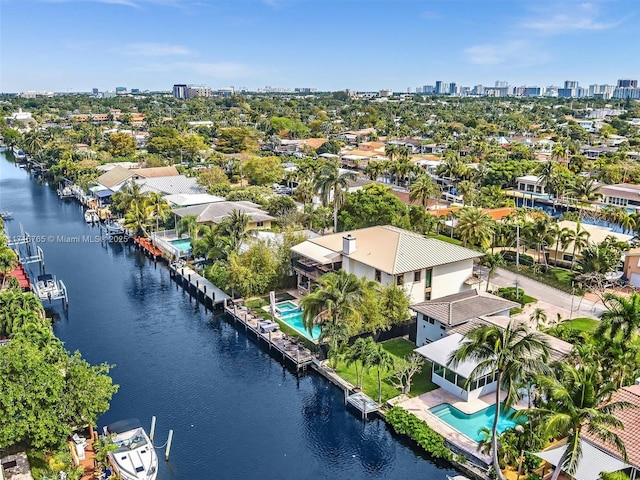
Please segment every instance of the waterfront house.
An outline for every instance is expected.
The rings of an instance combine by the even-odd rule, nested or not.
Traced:
[[[251,230],[271,228],[271,222],[276,219],[258,207],[261,207],[253,202],[245,201],[232,202],[227,201],[196,205],[182,208],[174,209],[173,212],[176,216],[181,218],[186,216],[193,215],[197,217],[197,224],[210,225],[219,224],[235,210],[245,214],[249,217],[248,229]]]
[[[490,315],[475,318],[446,330],[446,335],[442,338],[417,348],[415,352],[426,358],[431,364],[431,381],[448,392],[465,401],[474,400],[496,391],[497,383],[495,376],[489,372],[484,375],[477,375],[473,382],[467,382],[479,362],[471,360],[459,363],[455,367],[449,364],[449,359],[453,353],[459,349],[466,334],[474,328],[483,325],[491,325],[505,328],[511,320],[508,316]],[[573,345],[547,334],[541,333],[549,345],[550,357],[552,361],[560,360],[571,352]],[[491,302],[485,301],[486,306]],[[469,302],[469,308],[473,308]]]
[[[158,177],[178,176],[180,174],[174,166],[132,169],[115,166],[97,178],[97,184],[115,192],[119,191],[125,184],[131,180],[137,180]]]
[[[547,194],[546,185],[539,176],[532,175],[527,175],[516,178],[517,188],[518,191],[524,193]]]
[[[332,234],[308,240],[291,248],[296,257],[293,264],[299,289],[309,291],[312,283],[325,273],[342,269],[357,276],[377,281],[383,285],[394,284],[403,288],[410,298],[411,303],[417,303],[433,298],[437,298],[470,289],[469,279],[472,278],[474,260],[483,256],[482,253],[421,235],[392,226],[376,226],[367,228]]]
[[[508,317],[510,309],[520,307],[520,304],[490,294],[473,289],[436,299],[410,305],[411,310],[417,313],[417,322],[416,345],[424,345],[436,341],[447,336],[452,328],[470,321],[478,317],[496,315]]]
[[[603,185],[599,187],[598,192],[602,198],[601,202],[606,205],[608,205],[636,210],[640,210],[640,185],[630,184],[626,184]]]

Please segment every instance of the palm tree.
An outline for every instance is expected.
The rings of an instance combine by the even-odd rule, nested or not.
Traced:
[[[378,389],[378,403],[380,404],[382,400],[382,396],[381,387],[382,389],[381,374],[381,370],[387,371],[392,368],[394,364],[394,357],[384,349],[381,344],[376,343],[374,347],[371,350],[368,357],[368,365],[371,367],[375,367],[377,371]]]
[[[546,270],[548,266],[546,253],[544,253],[544,247],[553,242],[553,232],[551,229],[551,225],[558,225],[551,222],[549,217],[547,215],[536,218],[533,224],[532,231],[534,237],[536,241],[538,253],[538,262],[542,256]]]
[[[302,321],[305,328],[311,332],[315,325],[319,324],[322,332],[328,329],[335,333],[336,325],[346,325],[350,320],[359,318],[361,314],[361,309],[366,293],[366,288],[371,288],[367,283],[365,287],[358,277],[343,270],[336,272],[327,273],[318,279],[318,289],[301,299],[301,306],[303,310],[303,316]],[[336,360],[340,344],[340,337],[332,335],[329,342],[330,351]]]
[[[315,189],[320,192],[320,196],[324,205],[328,204],[331,197],[333,197],[334,219],[334,232],[337,232],[338,216],[338,211],[344,202],[350,181],[354,181],[358,178],[355,172],[340,172],[337,165],[333,164],[328,164],[321,168],[315,179]]]
[[[415,182],[411,184],[409,197],[410,201],[420,200],[422,207],[426,209],[429,198],[439,197],[440,193],[440,188],[427,173],[419,176]]]
[[[7,278],[9,273],[17,266],[18,262],[18,258],[16,253],[5,245],[0,246],[0,273],[2,276],[2,283],[0,287],[0,290],[4,289]]]
[[[300,201],[305,206],[312,201],[316,193],[314,188],[313,183],[307,180],[302,180],[298,185],[295,190],[293,195],[294,199]]]
[[[197,215],[186,215],[179,220],[176,225],[176,233],[180,239],[185,232],[188,237],[195,241],[195,235],[197,227]]]
[[[572,256],[571,269],[573,270],[576,260],[576,254],[589,245],[589,239],[590,235],[588,231],[584,230],[581,230],[581,222],[578,220],[575,232],[572,232],[573,247]]]
[[[398,153],[398,146],[394,144],[389,144],[385,145],[385,155],[389,160],[393,162],[395,158],[395,157]]]
[[[492,236],[495,226],[494,220],[488,215],[477,208],[469,207],[462,210],[459,217],[456,228],[459,236],[465,245],[470,245],[480,247],[485,250],[490,246]]]
[[[565,249],[570,245],[573,240],[575,236],[575,232],[565,227],[561,229],[556,246],[555,256],[554,263],[557,267],[558,253],[558,246],[562,249],[563,252],[567,250]]]
[[[548,341],[537,332],[531,332],[525,324],[516,324],[513,320],[503,329],[495,325],[481,325],[467,333],[458,350],[452,353],[447,364],[454,367],[466,361],[478,362],[466,383],[469,384],[478,378],[487,375],[494,376],[497,381],[495,410],[492,431],[492,455],[493,465],[500,480],[505,480],[499,465],[498,452],[498,434],[497,429],[502,404],[501,395],[502,388],[506,390],[507,394],[502,408],[506,411],[520,399],[520,388],[525,379],[534,373],[545,370],[545,365],[548,355]]]
[[[375,343],[371,337],[367,337],[366,339],[362,338],[358,338],[346,351],[344,357],[347,367],[355,363],[356,375],[356,387],[362,387],[363,379],[365,370],[368,365],[369,353]],[[359,369],[359,365],[362,367]]]
[[[132,201],[129,205],[124,218],[124,226],[128,229],[139,235],[140,234],[147,236],[147,229],[151,220],[149,216],[149,213],[145,207],[143,202],[139,201]]]
[[[609,293],[605,293],[604,300],[607,309],[601,316],[601,321],[598,327],[596,334],[600,336],[607,336],[613,341],[621,332],[623,344],[633,340],[640,327],[640,294],[636,293],[632,293],[628,298],[615,294]]]
[[[578,367],[563,363],[558,365],[558,370],[555,376],[541,375],[536,376],[536,383],[546,399],[545,405],[541,408],[528,409],[520,412],[528,418],[539,420],[546,426],[547,437],[567,437],[566,447],[554,472],[551,480],[557,480],[562,470],[571,475],[575,472],[582,455],[580,439],[582,431],[586,430],[604,442],[613,445],[626,461],[626,450],[623,442],[613,429],[622,427],[621,421],[615,417],[614,413],[634,406],[627,402],[608,402],[616,389],[611,383],[603,383],[597,366],[586,364]]]
[[[164,199],[162,194],[156,192],[152,192],[147,197],[144,202],[146,212],[150,220],[155,219],[156,227],[156,232],[158,231],[160,219],[165,219],[171,211],[171,207]]]
[[[536,328],[538,331],[540,328],[540,324],[546,324],[547,318],[545,311],[541,308],[538,307],[532,312],[529,318],[530,321],[535,322]]]
[[[482,260],[482,265],[488,268],[487,275],[487,283],[486,290],[488,293],[489,287],[489,280],[494,277],[498,267],[505,265],[504,259],[500,253],[491,253],[484,256]]]
[[[217,229],[218,233],[229,238],[233,253],[238,251],[243,241],[247,239],[249,235],[248,227],[250,220],[249,216],[245,213],[237,209],[233,209],[230,213],[218,226]]]

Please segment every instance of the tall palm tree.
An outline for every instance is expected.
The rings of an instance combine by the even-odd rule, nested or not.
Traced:
[[[590,236],[589,232],[581,228],[581,222],[578,220],[575,232],[572,232],[572,237],[573,244],[571,268],[573,270],[576,260],[576,254],[589,245],[589,240]]]
[[[7,278],[9,273],[17,266],[18,262],[18,258],[16,253],[5,245],[1,245],[0,248],[0,273],[2,276],[2,283],[0,287],[0,290],[4,289]],[[4,237],[0,237],[1,240]]]
[[[369,367],[373,367],[377,369],[378,392],[378,403],[380,404],[382,400],[382,394],[381,390],[382,386],[381,375],[382,370],[387,371],[394,366],[394,359],[392,355],[385,350],[383,348],[381,344],[376,343],[374,347],[370,350],[367,361]]]
[[[145,208],[149,219],[154,220],[155,218],[156,232],[159,230],[159,223],[160,219],[165,219],[170,214],[171,210],[170,206],[160,193],[155,192],[151,192],[146,198],[144,202]]]
[[[546,427],[547,437],[567,437],[566,447],[554,472],[551,480],[557,480],[562,470],[571,475],[575,472],[582,455],[580,439],[582,432],[586,430],[604,442],[613,445],[622,455],[626,459],[625,445],[613,429],[622,427],[621,421],[615,417],[614,413],[634,406],[627,402],[608,402],[616,389],[612,384],[603,382],[597,366],[586,364],[578,367],[563,363],[559,365],[555,376],[541,375],[536,376],[536,383],[546,399],[545,404],[540,408],[527,409],[520,412],[529,419],[540,420]]]
[[[537,332],[531,332],[525,324],[512,321],[504,329],[494,325],[481,325],[467,333],[458,350],[452,353],[447,363],[453,367],[466,361],[478,362],[470,376],[467,383],[474,382],[477,378],[487,375],[494,375],[497,383],[495,410],[492,428],[492,459],[494,468],[500,480],[505,480],[499,466],[498,451],[498,434],[497,430],[501,408],[507,410],[520,399],[520,388],[527,378],[534,373],[546,370],[545,365],[548,355],[548,341]],[[507,392],[503,408],[501,396],[502,388]]]
[[[335,330],[338,325],[346,325],[350,320],[359,318],[361,314],[361,309],[366,293],[366,289],[371,287],[362,283],[358,277],[343,270],[336,272],[327,273],[318,279],[318,288],[301,300],[303,315],[302,321],[305,328],[311,332],[316,324],[320,325],[321,331],[329,330]],[[329,346],[333,356],[336,360],[341,341],[338,336],[332,335],[329,339]]]
[[[294,192],[293,196],[295,200],[302,202],[304,206],[312,202],[314,195],[315,197],[316,192],[314,188],[313,183],[308,180],[304,180],[299,183]]]
[[[605,293],[604,298],[604,303],[608,309],[601,316],[601,321],[598,327],[596,334],[600,336],[606,335],[613,340],[621,333],[623,344],[633,340],[640,327],[640,294],[632,292],[628,298],[615,294],[609,293]]]
[[[557,267],[558,253],[558,247],[560,247],[564,253],[565,249],[570,245],[573,240],[575,236],[575,232],[565,227],[561,229],[556,246],[555,256],[554,263]]]
[[[239,249],[243,241],[249,237],[249,232],[248,227],[250,220],[249,216],[245,213],[237,209],[233,209],[230,213],[218,226],[217,230],[221,235],[229,237],[233,252],[238,252]]]
[[[176,233],[180,239],[185,232],[188,237],[195,241],[195,235],[197,227],[197,215],[186,215],[179,220],[176,225]]]
[[[456,229],[460,238],[464,245],[470,245],[480,247],[486,250],[490,245],[492,236],[495,226],[494,220],[488,215],[477,208],[469,207],[461,210]]]
[[[395,159],[396,155],[398,155],[398,146],[394,144],[389,144],[385,145],[385,155],[389,160],[393,162]]]
[[[364,338],[360,337],[347,350],[344,355],[344,359],[348,367],[354,363],[356,371],[356,387],[362,387],[364,373],[368,365],[368,361],[370,356],[369,353],[375,343],[371,337]]]
[[[334,215],[334,232],[337,232],[338,216],[338,211],[346,199],[346,195],[350,181],[355,181],[357,178],[357,174],[353,172],[341,172],[336,164],[328,164],[321,168],[315,179],[315,189],[320,192],[320,196],[324,205],[327,205],[332,196]]]
[[[498,268],[505,265],[504,259],[500,253],[493,253],[487,254],[482,258],[482,265],[488,268],[487,275],[487,281],[486,290],[488,293],[490,281],[489,281],[495,274]]]
[[[140,201],[133,201],[128,206],[127,212],[124,217],[124,226],[128,229],[139,235],[141,234],[147,237],[149,225],[152,219],[149,217],[149,213],[145,207],[144,202]]]
[[[410,201],[420,200],[422,205],[425,210],[429,199],[439,197],[440,193],[440,188],[432,179],[429,175],[425,173],[419,176],[415,182],[411,184],[409,197]]]

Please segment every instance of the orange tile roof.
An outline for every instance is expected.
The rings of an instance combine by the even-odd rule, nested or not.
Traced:
[[[311,147],[312,148],[316,149],[318,148],[328,141],[327,139],[323,138],[310,138],[305,140],[305,144]]]
[[[628,456],[628,463],[640,468],[640,385],[634,385],[632,386],[624,387],[613,394],[611,401],[616,402],[624,401],[634,405],[639,408],[631,408],[616,412],[613,415],[623,423],[624,429],[612,429],[623,440]],[[613,446],[604,443],[594,436],[585,431],[583,435],[584,438],[597,445],[602,449],[620,458],[619,452]]]

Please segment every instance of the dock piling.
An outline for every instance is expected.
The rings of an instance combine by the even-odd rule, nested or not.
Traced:
[[[165,460],[168,461],[169,457],[172,440],[173,434],[173,430],[171,429],[170,428],[169,432],[166,449],[165,454]]]
[[[156,416],[152,416],[151,423],[150,433],[149,437],[152,442],[154,438],[154,437],[156,422]]]

